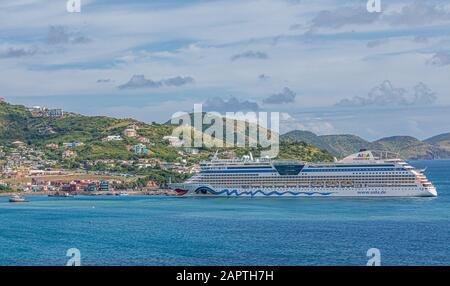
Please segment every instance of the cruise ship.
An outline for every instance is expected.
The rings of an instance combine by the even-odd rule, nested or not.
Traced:
[[[312,163],[297,161],[284,161],[253,159],[251,154],[240,159],[221,160],[215,156],[211,161],[200,163],[200,171],[185,182],[176,184],[170,184],[169,187],[181,195],[194,196],[275,197],[428,197],[437,196],[436,189],[424,174],[424,170],[415,168],[406,162],[386,152],[363,150],[336,162],[328,163]]]

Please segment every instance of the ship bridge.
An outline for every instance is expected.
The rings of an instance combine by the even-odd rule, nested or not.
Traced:
[[[302,170],[305,166],[305,164],[301,162],[297,161],[274,161],[272,165],[280,175],[298,175]]]

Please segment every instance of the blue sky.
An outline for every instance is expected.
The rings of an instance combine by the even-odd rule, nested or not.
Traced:
[[[370,140],[393,135],[411,135],[422,139],[439,133],[450,132],[450,17],[450,1],[381,1],[382,13],[367,13],[365,0],[342,1],[336,0],[234,0],[218,1],[158,0],[154,1],[82,0],[82,13],[67,13],[65,0],[28,0],[0,1],[0,95],[10,102],[31,105],[45,105],[85,114],[136,118],[148,122],[164,122],[176,111],[190,111],[196,102],[222,111],[249,109],[283,112],[281,130],[305,129],[321,134],[352,133]]]

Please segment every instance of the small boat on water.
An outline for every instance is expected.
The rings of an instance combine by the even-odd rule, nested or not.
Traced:
[[[129,194],[127,193],[122,192],[118,195],[121,196],[129,196]]]
[[[9,202],[28,202],[25,198],[19,195],[15,195],[9,198]]]

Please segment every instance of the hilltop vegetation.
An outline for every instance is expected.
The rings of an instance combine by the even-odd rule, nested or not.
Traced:
[[[31,116],[30,112],[24,107],[19,105],[12,105],[5,103],[0,103],[0,143],[3,144],[10,142],[12,140],[17,140],[28,141],[28,139],[39,137],[39,133],[37,129],[33,127],[36,123]]]
[[[334,160],[333,156],[329,153],[318,148],[303,142],[286,141],[282,141],[280,146],[279,159],[291,159],[289,160],[295,159],[302,158],[302,160],[309,162],[313,161],[326,162],[330,162]]]
[[[90,117],[69,113],[65,116],[61,118],[33,117],[31,113],[25,106],[19,105],[13,105],[6,103],[0,103],[0,144],[6,144],[16,140],[22,141],[30,145],[42,145],[48,143],[59,143],[75,141],[84,142],[99,139],[107,133],[116,131],[120,133],[120,128],[114,131],[114,126],[120,123],[127,125],[136,120],[124,120],[101,116]]]

